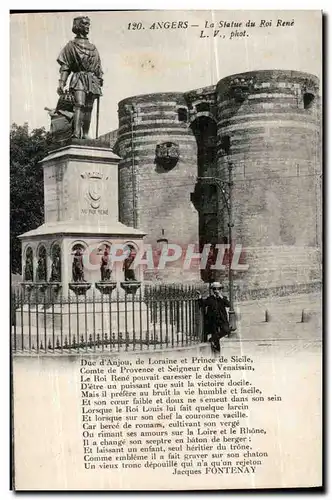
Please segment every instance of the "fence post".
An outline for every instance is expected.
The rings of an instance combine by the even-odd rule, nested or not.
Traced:
[[[200,342],[206,342],[205,336],[204,325],[204,312],[203,307],[202,309],[197,301],[196,302],[195,306],[196,326],[196,335]]]

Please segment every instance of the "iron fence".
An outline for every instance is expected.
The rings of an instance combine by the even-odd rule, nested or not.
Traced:
[[[197,287],[193,285],[146,285],[133,293],[122,293],[118,288],[106,294],[92,288],[89,294],[80,295],[71,293],[64,295],[59,287],[40,284],[12,288],[11,323],[11,344],[13,353],[47,354],[83,352],[158,349],[168,347],[187,346],[201,341],[203,325],[202,314],[197,301]]]

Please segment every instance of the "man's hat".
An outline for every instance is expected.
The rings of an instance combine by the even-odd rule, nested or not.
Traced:
[[[211,284],[211,288],[218,288],[223,289],[223,287],[221,283],[219,282],[214,282]]]

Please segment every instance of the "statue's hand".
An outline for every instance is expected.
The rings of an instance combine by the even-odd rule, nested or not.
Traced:
[[[103,83],[104,83],[102,78],[99,77],[99,81],[100,87],[103,87]]]

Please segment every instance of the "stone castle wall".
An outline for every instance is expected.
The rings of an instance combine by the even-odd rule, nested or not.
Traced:
[[[242,244],[247,250],[247,261],[251,268],[246,280],[246,286],[270,286],[274,283],[306,282],[319,278],[320,255],[316,252],[321,243],[320,148],[320,127],[318,94],[319,82],[317,78],[308,74],[290,71],[263,71],[234,75],[221,80],[217,85],[218,157],[218,171],[220,177],[228,177],[228,162],[232,164],[234,185],[233,194],[234,224],[234,239]],[[230,148],[228,156],[221,146],[228,137]],[[271,263],[271,251],[274,255]]]
[[[121,159],[119,166],[119,175],[120,221],[129,225],[147,228],[148,234],[146,240],[150,242],[155,242],[161,234],[162,228],[168,239],[185,243],[197,240],[198,228],[196,211],[191,203],[190,194],[194,187],[197,173],[196,158],[196,141],[186,122],[179,121],[179,109],[186,105],[183,94],[176,93],[146,95],[125,99],[119,103],[119,124],[117,150]],[[156,160],[156,146],[165,142],[172,142],[179,145],[179,159],[175,166],[169,169],[163,168]]]
[[[229,161],[233,164],[234,192],[235,235],[247,246],[285,245],[316,246],[319,240],[317,192],[316,183],[320,169],[319,160],[319,122],[317,108],[318,79],[307,74],[289,71],[262,71],[236,75],[223,79],[217,87],[218,113],[218,144],[227,135],[230,141],[230,152],[227,157],[222,148],[218,147],[218,169],[221,176],[226,176]],[[306,109],[304,103],[304,93],[313,94],[313,99]],[[241,93],[237,100],[236,93],[239,88]]]
[[[119,165],[119,213],[121,222],[147,231],[146,241],[154,245],[162,233],[172,243],[214,243],[227,241],[227,211],[216,186],[196,182],[196,177],[210,176],[226,180],[230,163],[233,175],[233,208],[234,218],[233,241],[247,247],[246,258],[251,268],[243,279],[249,287],[282,282],[295,283],[297,279],[302,282],[319,278],[321,235],[321,190],[319,81],[314,75],[293,71],[270,70],[250,72],[229,76],[219,81],[217,85],[184,93],[161,93],[130,97],[119,103],[119,125],[116,152],[122,159]],[[157,162],[156,147],[164,142],[175,143],[179,149],[179,159],[172,168],[166,169]]]

